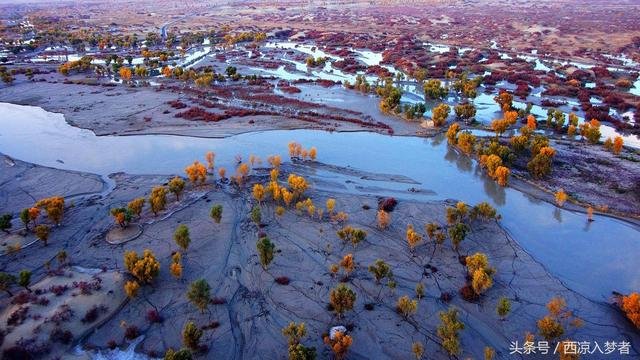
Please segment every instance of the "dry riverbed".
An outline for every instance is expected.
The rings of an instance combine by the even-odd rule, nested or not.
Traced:
[[[456,253],[448,240],[441,247],[426,239],[413,252],[409,251],[405,238],[406,226],[411,223],[424,235],[423,224],[433,221],[445,225],[445,207],[453,202],[401,201],[391,214],[391,227],[382,231],[376,227],[375,215],[379,197],[389,195],[384,184],[398,181],[410,187],[410,179],[390,174],[365,174],[367,179],[379,181],[381,186],[357,193],[322,191],[332,184],[314,175],[316,164],[285,165],[283,171],[307,174],[312,188],[306,193],[318,207],[331,197],[337,198],[336,210],[349,214],[346,224],[366,230],[368,234],[365,241],[356,247],[342,242],[335,233],[344,225],[329,220],[326,214],[322,220],[288,209],[282,217],[274,215],[274,206],[268,201],[262,205],[262,223],[259,228],[249,218],[253,200],[247,187],[240,190],[223,184],[192,189],[179,203],[170,198],[170,209],[155,218],[146,213],[142,235],[124,244],[109,244],[104,237],[114,226],[107,212],[110,208],[123,205],[133,197],[148,195],[151,186],[165,183],[170,177],[120,174],[111,175],[117,186],[107,196],[80,198],[67,213],[61,226],[53,230],[48,247],[37,244],[28,251],[21,251],[0,260],[0,270],[14,273],[25,268],[32,269],[35,278],[43,278],[46,271],[43,264],[65,248],[71,265],[122,272],[124,251],[152,249],[161,264],[160,276],[150,285],[142,288],[140,294],[86,338],[85,347],[126,346],[122,324],[135,327],[145,337],[137,351],[161,356],[168,347],[181,348],[181,329],[190,319],[205,330],[202,340],[207,358],[238,358],[256,356],[271,359],[281,359],[286,352],[286,340],[279,331],[291,321],[306,322],[309,334],[303,343],[316,347],[323,358],[330,354],[320,337],[332,326],[345,324],[354,340],[349,357],[363,360],[375,352],[381,358],[409,358],[413,341],[422,341],[430,358],[446,358],[436,334],[439,311],[455,305],[460,311],[465,328],[461,333],[463,356],[481,357],[485,346],[496,348],[499,357],[508,356],[510,340],[523,342],[525,331],[536,332],[536,321],[546,314],[545,304],[554,296],[564,296],[570,309],[585,322],[583,327],[569,329],[566,336],[577,340],[638,342],[638,337],[624,317],[608,304],[591,301],[568,289],[528,254],[494,221],[473,221],[470,232]],[[497,271],[492,288],[476,302],[466,302],[457,292],[466,283],[466,270],[459,257],[479,252],[485,252]],[[330,290],[343,280],[357,293],[354,309],[340,319],[327,309]],[[191,245],[183,256],[183,277],[175,280],[168,271],[172,252],[178,250],[171,236],[179,224],[187,224],[191,233]],[[189,303],[185,295],[190,282],[203,277],[212,287],[212,303],[203,314]],[[401,295],[413,296],[418,281],[426,287],[426,296],[419,301],[417,313],[406,320],[396,313],[395,304]],[[392,266],[397,287],[393,290],[377,284],[366,268],[380,257]],[[266,272],[260,266],[256,252],[257,232],[263,232],[277,245],[275,259]],[[357,269],[346,279],[342,273],[334,278],[327,269],[348,253],[354,254]],[[512,301],[512,311],[503,322],[495,314],[496,302],[503,295]],[[209,218],[209,210],[214,203],[223,205],[222,223],[217,224]],[[157,310],[163,319],[162,323],[150,323],[145,316],[151,310]],[[332,172],[344,172],[343,176],[361,176],[348,169],[330,168]],[[249,183],[266,181],[266,174],[260,170]],[[32,186],[47,188],[53,184],[43,178]],[[284,276],[290,280],[287,285],[279,285],[274,279]],[[3,295],[1,301],[6,310],[11,299]],[[118,305],[108,304],[111,311]]]

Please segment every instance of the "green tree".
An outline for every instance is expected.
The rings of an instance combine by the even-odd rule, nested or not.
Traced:
[[[252,220],[256,225],[260,225],[262,220],[261,215],[261,210],[259,206],[254,206],[251,211],[251,213],[250,215]]]
[[[420,282],[416,284],[415,291],[416,297],[419,299],[423,298],[425,295],[425,289],[424,285]]]
[[[511,304],[508,298],[504,297],[501,297],[498,302],[496,309],[497,314],[498,314],[503,321],[506,316],[507,316],[511,309]]]
[[[31,280],[31,275],[32,275],[31,271],[27,270],[23,270],[19,272],[18,281],[18,285],[23,287],[31,293],[31,289],[29,287]]]
[[[35,234],[38,239],[44,243],[44,247],[48,245],[49,227],[46,225],[40,224],[42,225],[37,225],[35,228]]]
[[[447,96],[448,92],[448,88],[442,86],[441,80],[435,79],[431,79],[425,82],[423,86],[423,90],[425,94],[425,100],[434,99],[443,99]]]
[[[454,111],[456,115],[456,117],[465,121],[468,121],[474,117],[475,117],[476,113],[476,109],[474,105],[470,103],[461,103],[463,104],[459,104],[454,107]]]
[[[174,240],[177,245],[185,251],[187,250],[189,246],[191,241],[188,227],[184,224],[180,224],[176,229],[174,233]]]
[[[315,347],[307,347],[301,344],[298,344],[289,346],[288,351],[289,360],[315,360],[317,356]]]
[[[456,355],[460,352],[459,331],[464,329],[464,324],[458,320],[458,309],[451,307],[446,311],[441,311],[439,314],[440,320],[440,324],[437,329],[437,334],[442,341],[443,348],[451,355]]]
[[[29,229],[28,225],[31,220],[29,212],[29,208],[24,208],[20,213],[20,219],[23,224],[24,225],[26,230],[28,231]]]
[[[203,332],[194,322],[190,321],[185,324],[182,333],[183,344],[187,347],[193,350],[198,350],[199,346],[200,340],[203,334]]]
[[[373,275],[375,279],[377,284],[379,284],[381,280],[387,277],[389,278],[393,277],[392,271],[389,265],[385,261],[381,259],[377,259],[374,263],[368,267],[368,271]]]
[[[457,223],[449,228],[448,232],[454,248],[456,251],[458,248],[460,243],[464,240],[469,229],[467,225],[462,223]]]
[[[215,222],[219,224],[220,223],[223,210],[223,206],[219,204],[212,206],[211,210],[210,211],[210,216]]]
[[[11,221],[13,216],[12,215],[7,213],[0,216],[0,230],[4,231],[8,233],[10,231],[8,231],[12,226],[12,225]]]
[[[4,272],[0,272],[0,290],[3,291],[7,292],[8,296],[13,296],[13,294],[10,290],[11,286],[16,283],[16,277],[12,275]]]
[[[306,330],[305,323],[296,324],[295,322],[290,322],[286,327],[282,329],[282,334],[287,337],[289,346],[299,344],[301,339],[305,337],[307,333]]]
[[[269,264],[273,261],[274,255],[275,246],[268,237],[263,237],[258,240],[256,245],[258,253],[262,267],[266,270]]]
[[[352,226],[347,226],[337,231],[337,234],[341,240],[352,243],[354,247],[359,243],[365,240],[366,236],[367,236],[367,232],[361,229],[350,227]]]
[[[208,305],[210,302],[210,285],[203,279],[198,279],[191,283],[187,295],[188,299],[202,312],[207,309]]]
[[[192,354],[190,350],[188,349],[181,349],[177,351],[172,350],[174,349],[170,349],[165,352],[164,360],[192,360]]]

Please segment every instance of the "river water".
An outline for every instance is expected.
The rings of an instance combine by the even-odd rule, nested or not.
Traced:
[[[90,131],[70,126],[61,114],[51,113],[37,107],[0,103],[0,152],[25,161],[52,167],[89,172],[104,175],[116,172],[139,174],[182,174],[184,167],[195,159],[202,159],[206,151],[216,152],[216,166],[223,166],[232,172],[237,154],[247,159],[250,153],[263,158],[277,153],[286,158],[288,141],[298,141],[304,145],[317,147],[320,161],[331,165],[345,166],[376,173],[401,174],[416,180],[420,185],[372,182],[319,171],[317,175],[326,176],[349,185],[345,180],[350,180],[363,187],[378,186],[398,190],[406,190],[411,187],[429,190],[400,196],[430,200],[459,199],[471,204],[486,201],[497,207],[503,217],[502,223],[519,244],[571,288],[592,299],[605,300],[612,291],[629,292],[640,288],[640,276],[636,270],[637,260],[640,256],[640,231],[623,221],[600,216],[592,223],[587,223],[585,215],[558,208],[551,204],[534,199],[512,188],[501,188],[476,169],[475,162],[451,149],[442,139],[391,136],[365,132],[332,133],[313,130],[283,130],[247,133],[222,139],[214,139],[164,135],[96,136]]]

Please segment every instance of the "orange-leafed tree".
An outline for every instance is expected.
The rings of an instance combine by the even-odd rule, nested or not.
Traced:
[[[202,184],[206,183],[207,169],[203,164],[196,160],[193,164],[190,165],[185,168],[185,172],[190,181],[195,185]]]
[[[629,295],[622,297],[621,302],[621,307],[624,312],[629,320],[638,328],[640,328],[640,293],[634,292]]]
[[[340,265],[344,270],[347,276],[348,276],[354,271],[355,267],[355,263],[353,258],[353,254],[349,253],[349,254],[345,255],[341,261],[340,260]]]
[[[170,78],[172,75],[172,70],[169,66],[165,66],[164,68],[163,66],[162,73],[164,77]]]
[[[567,200],[568,199],[568,195],[566,193],[563,189],[559,189],[554,195],[556,203],[559,207],[562,207]]]
[[[210,151],[205,154],[205,159],[207,163],[207,167],[210,171],[211,170],[214,168],[215,160],[215,153],[214,153]]]
[[[620,154],[624,144],[624,141],[622,137],[620,136],[616,136],[614,139],[613,143],[612,152],[617,155]]]
[[[499,166],[495,171],[495,179],[498,184],[503,187],[507,185],[509,176],[510,174],[510,169],[504,166]]]
[[[491,126],[492,130],[496,133],[496,136],[500,136],[502,134],[508,129],[509,125],[510,125],[508,121],[504,119],[496,119],[491,122]]]
[[[38,218],[40,213],[40,209],[37,207],[32,207],[28,209],[28,217],[31,222],[35,225],[36,225],[36,221]]]
[[[131,80],[132,76],[132,73],[131,68],[127,67],[121,67],[119,71],[119,74],[122,80],[127,81]]]
[[[383,230],[389,227],[389,224],[391,224],[391,215],[387,212],[381,209],[379,209],[377,214],[376,216],[376,220],[378,224],[378,229]]]
[[[338,331],[334,335],[333,339],[329,336],[324,336],[324,343],[328,345],[331,349],[335,355],[336,359],[340,360],[345,358],[349,348],[353,342],[352,337],[343,333]]]
[[[516,111],[508,111],[504,113],[504,120],[510,125],[515,125],[517,121],[518,116],[518,112]]]
[[[527,127],[531,130],[536,130],[537,126],[537,122],[535,118],[531,113],[527,118]]]

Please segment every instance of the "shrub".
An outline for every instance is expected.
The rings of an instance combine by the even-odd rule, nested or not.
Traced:
[[[59,327],[55,327],[50,334],[49,339],[53,342],[58,342],[64,344],[70,344],[73,339],[73,334],[68,330],[63,330]]]
[[[139,329],[134,325],[130,325],[125,328],[125,333],[124,335],[126,339],[131,340],[132,340],[140,336]]]
[[[347,226],[337,231],[338,237],[345,242],[351,242],[354,247],[359,243],[365,240],[366,236],[367,236],[367,232],[361,229],[350,227],[352,226]]]
[[[290,283],[290,279],[288,277],[284,276],[280,276],[275,279],[275,282],[281,285],[288,285]]]
[[[149,309],[151,310],[148,310],[146,316],[147,320],[151,323],[161,323],[163,320],[162,316],[160,314],[157,310],[153,309]]]
[[[92,323],[97,320],[99,316],[102,309],[103,308],[95,305],[88,310],[86,312],[84,316],[81,320],[84,323]]]

